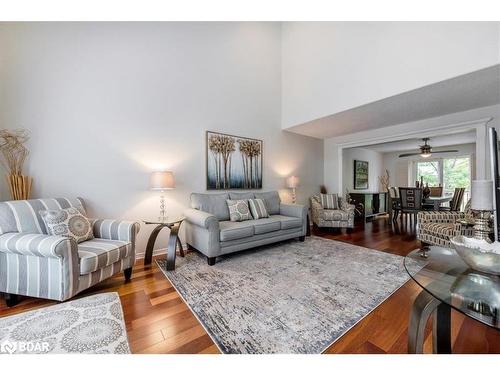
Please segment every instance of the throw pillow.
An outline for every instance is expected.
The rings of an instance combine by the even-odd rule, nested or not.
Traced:
[[[262,199],[249,199],[249,201],[248,201],[251,213],[254,219],[268,218],[269,216],[265,203]]]
[[[57,210],[44,210],[39,212],[47,228],[48,234],[53,235],[58,235],[73,238],[78,243],[94,238],[93,233],[92,226],[90,222],[83,212],[84,212],[83,208],[74,207]]]
[[[236,222],[248,220],[253,219],[251,214],[246,200],[226,200],[229,210],[230,217],[230,221]]]
[[[338,210],[339,208],[338,202],[338,198],[337,194],[320,194],[320,198],[321,204],[324,209],[329,209]]]

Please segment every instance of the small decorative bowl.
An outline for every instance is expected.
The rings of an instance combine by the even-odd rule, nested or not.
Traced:
[[[475,270],[496,275],[500,275],[500,243],[496,242],[494,243],[490,243],[484,240],[479,240],[462,236],[457,236],[450,239],[457,253],[468,266]]]

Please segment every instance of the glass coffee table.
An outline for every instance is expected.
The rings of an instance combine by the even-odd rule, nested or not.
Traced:
[[[168,219],[164,221],[160,220],[145,220],[144,223],[149,224],[156,225],[149,237],[146,248],[144,264],[146,265],[151,264],[154,246],[158,235],[162,229],[166,227],[170,229],[170,235],[167,250],[167,270],[175,270],[175,260],[178,246],[181,257],[184,257],[184,254],[181,243],[178,237],[178,233],[181,225],[184,219],[183,217],[176,218]]]
[[[487,326],[500,330],[500,277],[473,270],[466,265],[453,249],[431,246],[428,251],[428,258],[423,259],[419,250],[413,251],[405,257],[404,262],[406,270],[410,276],[423,290],[415,300],[411,313],[408,336],[408,352],[413,353],[422,353],[424,337],[425,326],[429,318],[433,316],[433,353],[451,353],[451,308]]]

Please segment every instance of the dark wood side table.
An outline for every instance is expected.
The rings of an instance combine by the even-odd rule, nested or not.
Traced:
[[[170,229],[170,235],[167,250],[167,270],[175,270],[175,261],[177,249],[177,245],[179,245],[180,256],[184,258],[184,252],[180,241],[178,235],[179,230],[184,218],[179,218],[179,219],[163,221],[144,221],[145,224],[156,225],[155,229],[151,233],[147,243],[144,262],[145,265],[151,264],[152,260],[153,249],[158,235],[162,229],[166,227]]]

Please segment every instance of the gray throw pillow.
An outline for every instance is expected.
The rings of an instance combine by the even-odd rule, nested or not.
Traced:
[[[237,222],[248,220],[252,220],[252,216],[246,200],[227,200],[227,203],[230,215],[230,221]]]
[[[254,219],[268,218],[269,216],[265,203],[262,199],[249,199],[248,204],[249,202],[249,207],[252,215]]]
[[[336,194],[320,194],[320,198],[321,204],[324,209],[329,209],[338,210],[339,208],[338,199],[338,195]]]
[[[257,192],[253,194],[255,194],[255,198],[264,200],[266,207],[267,210],[270,215],[276,215],[280,214],[280,200],[279,193],[276,191],[272,191],[268,192]]]
[[[84,214],[83,208],[77,207],[71,207],[66,209],[54,210],[44,210],[39,212],[47,228],[48,234],[53,235],[58,235],[73,238],[78,243],[94,238],[93,233],[92,226],[89,220]]]

